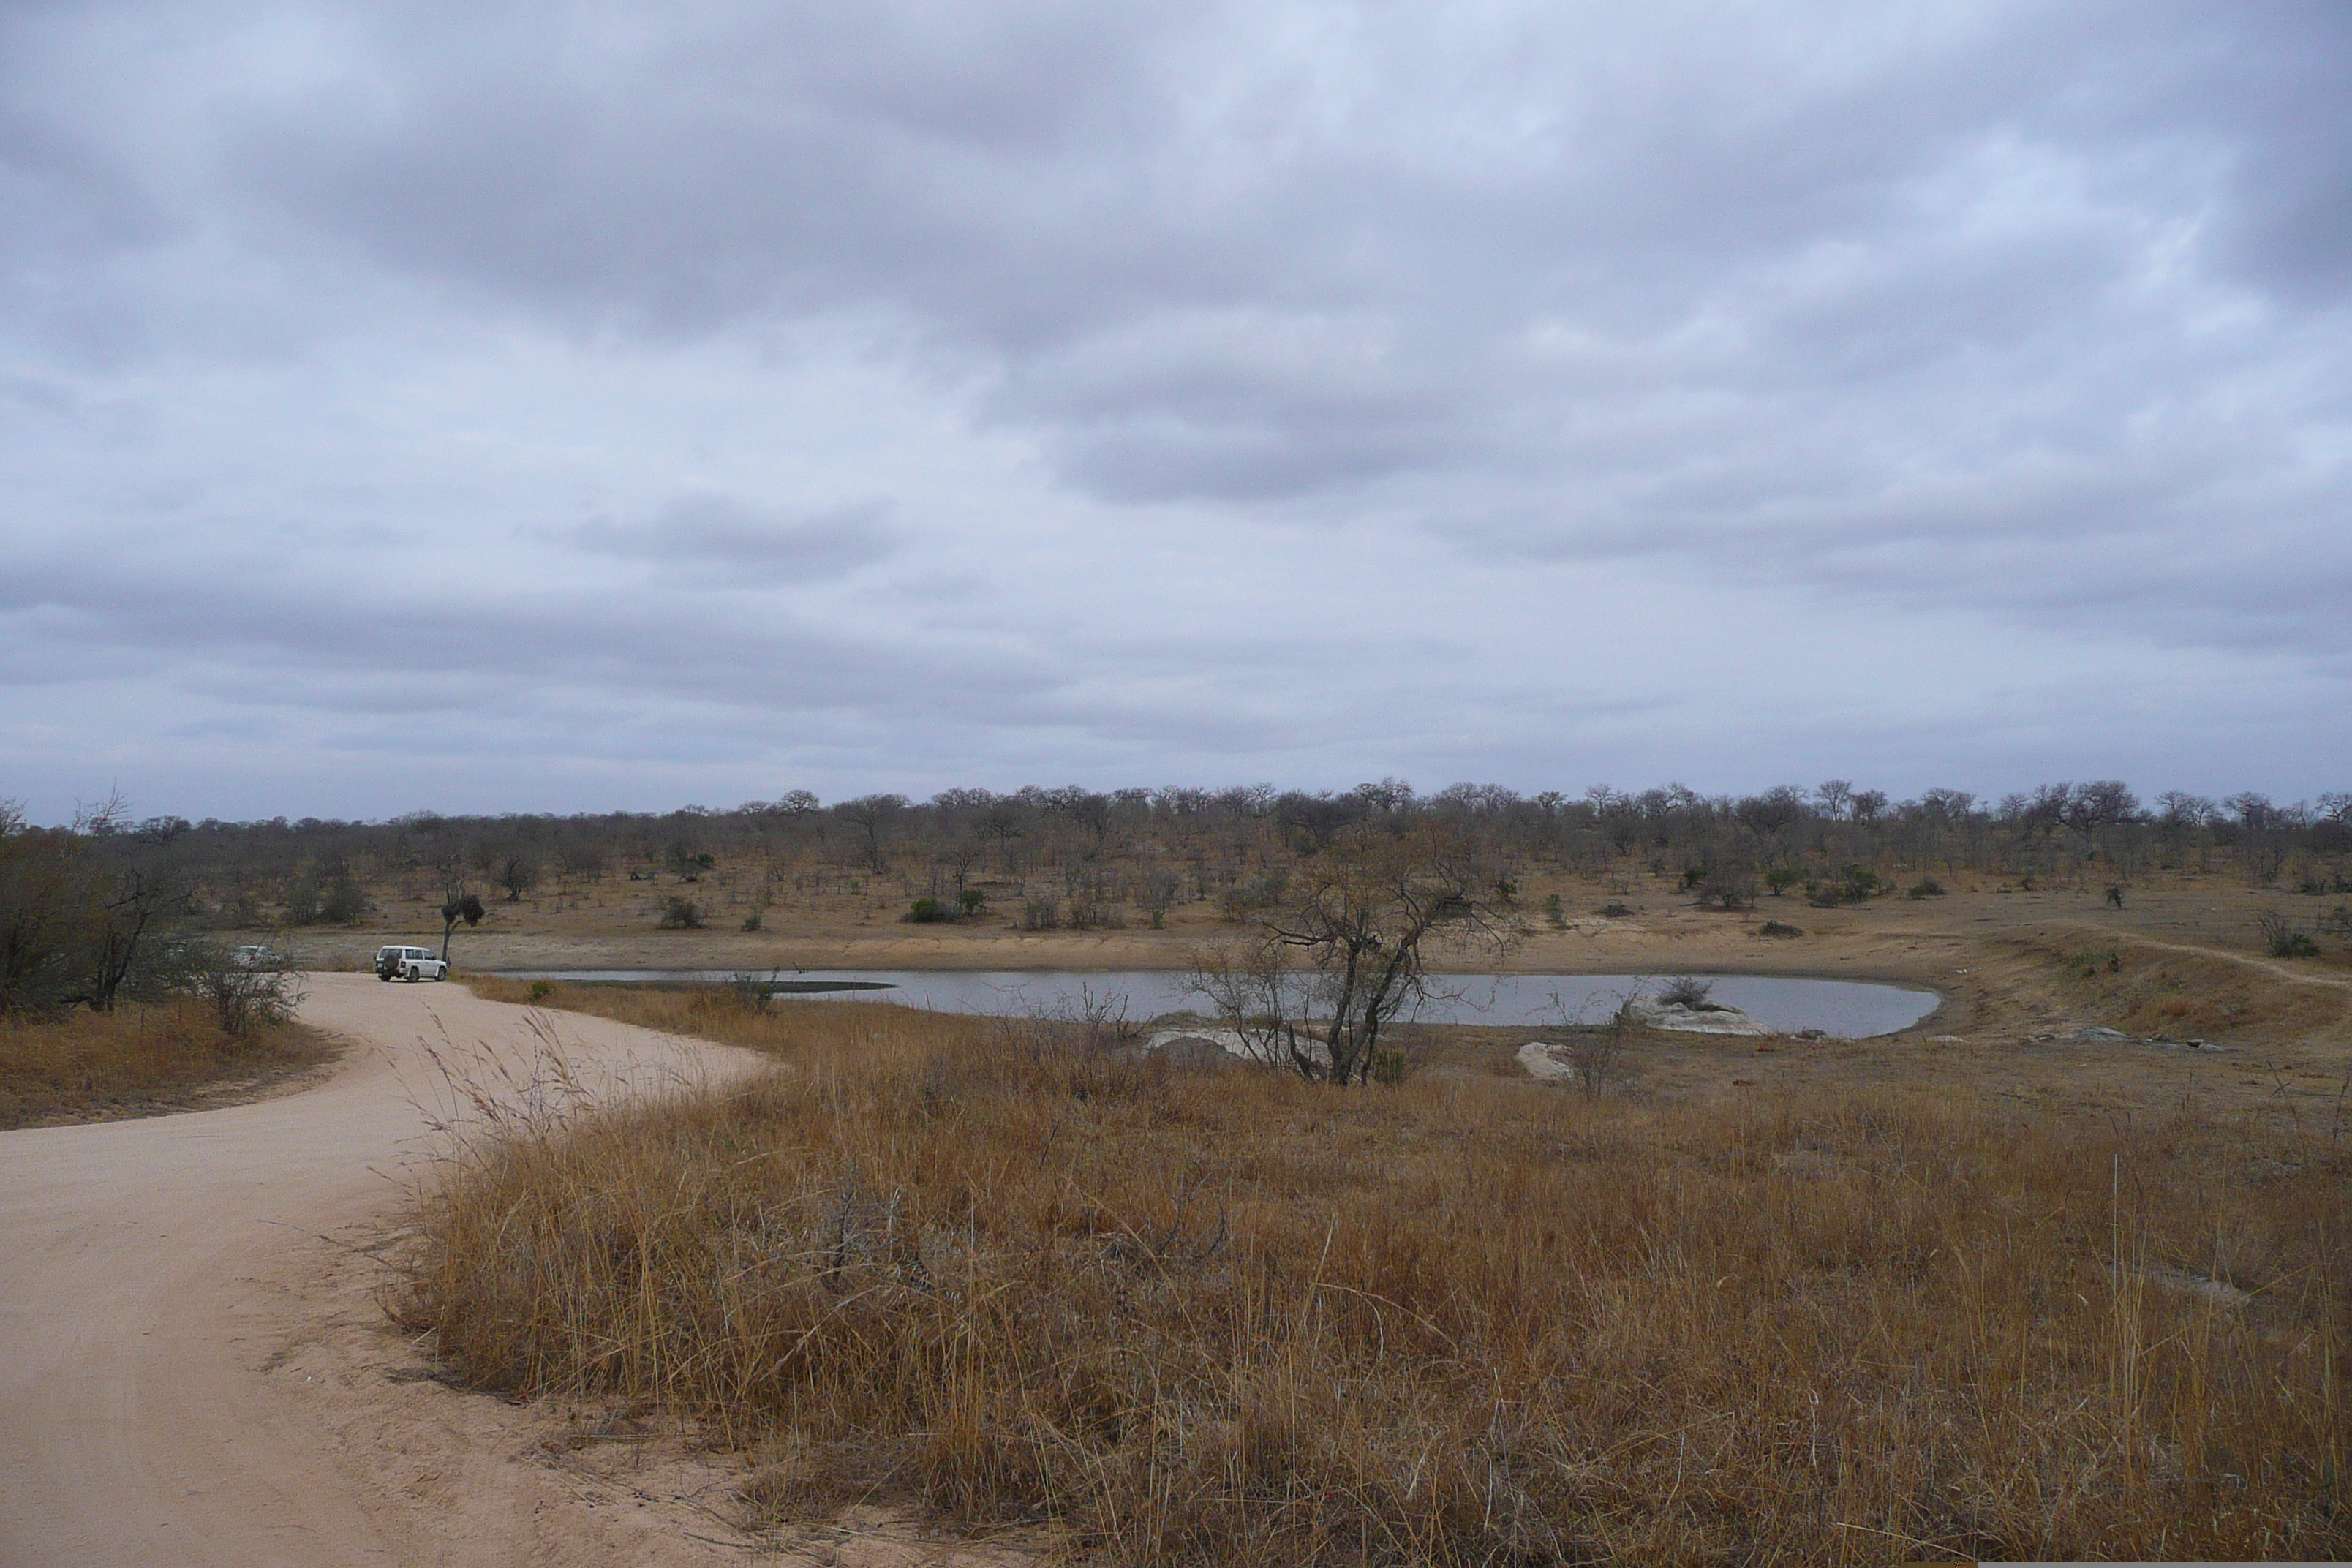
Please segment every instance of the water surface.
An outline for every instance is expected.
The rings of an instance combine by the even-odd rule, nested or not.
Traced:
[[[780,994],[887,1002],[950,1012],[1000,1016],[1060,1012],[1086,1002],[1123,1001],[1127,1018],[1139,1022],[1171,1011],[1209,1011],[1206,1001],[1185,989],[1182,972],[1145,971],[935,972],[937,971],[759,971],[779,982]],[[1894,1033],[1921,1021],[1941,1004],[1935,993],[1881,984],[1777,976],[1699,976],[1711,983],[1713,999],[1739,1008],[1781,1033],[1817,1029],[1833,1037],[1857,1038]],[[1448,994],[1432,997],[1416,1015],[1421,1021],[1539,1028],[1563,1019],[1601,1022],[1637,989],[1655,994],[1664,976],[1563,974],[1461,974],[1433,978]],[[627,984],[724,983],[736,978],[736,971],[512,971],[511,978]]]

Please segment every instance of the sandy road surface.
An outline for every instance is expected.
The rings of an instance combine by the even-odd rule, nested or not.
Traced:
[[[0,1566],[152,1564],[269,1565],[741,1563],[744,1550],[718,1516],[729,1478],[683,1459],[568,1462],[549,1440],[557,1415],[430,1382],[422,1355],[390,1328],[377,1300],[383,1271],[359,1247],[379,1238],[434,1144],[427,1121],[449,1098],[427,1050],[454,1047],[480,1081],[529,1077],[537,1040],[525,1010],[485,1002],[454,985],[386,985],[364,975],[314,975],[303,1016],[350,1039],[351,1056],[327,1081],[304,1092],[242,1107],[132,1121],[0,1133]],[[559,1024],[564,1053],[593,1093],[743,1070],[742,1053],[567,1014]],[[856,1554],[864,1562],[930,1561],[929,1551],[873,1541]]]

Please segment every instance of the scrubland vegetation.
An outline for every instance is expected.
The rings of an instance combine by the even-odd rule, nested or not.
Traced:
[[[824,805],[804,790],[722,811],[695,806],[663,815],[442,816],[422,812],[386,823],[108,821],[110,853],[133,844],[178,894],[179,919],[204,928],[247,930],[392,923],[426,931],[455,900],[478,897],[492,929],[519,916],[604,918],[649,930],[771,930],[793,912],[856,905],[893,922],[1049,930],[1160,929],[1181,915],[1238,924],[1286,900],[1290,881],[1339,834],[1367,827],[1444,827],[1469,836],[1513,884],[1668,879],[1702,905],[1725,910],[1858,904],[1906,894],[1925,899],[1955,876],[2016,886],[2126,887],[2152,873],[2228,878],[2275,893],[2294,931],[2326,947],[2336,904],[2352,893],[2352,793],[2284,805],[2248,792],[2218,801],[2170,791],[2146,804],[2119,782],[2046,785],[1991,802],[1948,789],[1901,801],[1844,783],[1708,797],[1678,785],[1630,794],[1600,786],[1575,795],[1463,784],[1425,796],[1391,779],[1336,794],[1245,788],[948,790],[923,803],[876,795]]]
[[[2330,1558],[2352,1550],[2346,1363],[2352,1300],[2342,1197],[2352,1155],[2329,1131],[2224,1120],[2081,1118],[1892,1094],[1705,1105],[1438,1072],[1351,1089],[1265,1070],[1182,1071],[1045,1023],[992,1023],[878,1006],[565,988],[541,996],[756,1047],[777,1058],[772,1073],[630,1110],[514,1119],[462,1150],[426,1207],[400,1312],[477,1385],[651,1404],[757,1459],[740,1505],[756,1519],[817,1518],[860,1499],[915,1506],[967,1525],[1023,1521],[1075,1552],[1130,1563],[1881,1563],[1929,1557]]]
[[[267,1080],[325,1062],[333,1052],[315,1032],[277,1016],[249,1021],[235,1031],[224,1026],[218,1005],[205,997],[187,997],[154,1005],[131,1004],[103,1014],[80,1010],[43,1015],[0,1015],[0,1129],[145,1113],[184,1106],[224,1081]]]
[[[163,1109],[219,1080],[265,1079],[326,1058],[324,1044],[291,1021],[300,995],[295,979],[264,953],[236,956],[220,943],[188,930],[194,883],[167,858],[171,836],[126,830],[111,807],[86,816],[68,829],[31,828],[13,804],[0,800],[0,1127]]]

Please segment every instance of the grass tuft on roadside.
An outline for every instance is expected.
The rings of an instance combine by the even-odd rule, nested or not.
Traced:
[[[151,1005],[131,1005],[104,1014],[78,1009],[49,1016],[0,1016],[0,1129],[153,1114],[204,1102],[224,1086],[284,1077],[332,1060],[335,1049],[319,1031],[296,1024],[260,1024],[240,1037],[224,1032],[211,1003],[185,998]]]
[[[1073,1046],[1050,1029],[852,1003],[760,1007],[723,993],[605,993],[593,1010],[773,1051],[781,1067],[741,1086],[507,1130],[458,1150],[425,1208],[399,1313],[477,1385],[656,1403],[762,1457],[744,1505],[764,1519],[820,1517],[857,1500],[910,1502],[961,1523],[1049,1522],[1078,1551],[1117,1563],[1875,1562],[1901,1556],[2325,1558],[2352,1552],[2352,1412],[2344,1384],[2352,1265],[2339,1217],[2352,1156],[2331,1142],[2187,1117],[2136,1127],[1883,1095],[1711,1106],[1644,1104],[1452,1074],[1346,1092],[1261,1072],[1191,1073]]]

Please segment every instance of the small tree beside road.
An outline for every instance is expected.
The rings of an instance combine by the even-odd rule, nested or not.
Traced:
[[[439,911],[445,922],[445,927],[440,956],[446,963],[453,930],[462,921],[469,929],[479,924],[487,911],[478,895],[464,890],[462,886],[453,891],[441,907]]]

